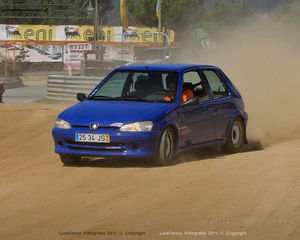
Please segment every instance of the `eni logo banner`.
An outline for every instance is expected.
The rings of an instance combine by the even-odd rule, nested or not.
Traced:
[[[94,27],[86,25],[82,26],[76,25],[18,25],[0,24],[0,40],[14,40],[37,41],[88,41],[92,37],[94,37]],[[122,35],[124,42],[158,42],[158,34],[152,32],[157,32],[157,28],[140,27],[130,26],[122,33],[123,29],[122,26],[103,26],[102,35],[105,35],[103,42],[122,42]],[[173,42],[175,35],[174,31],[169,31],[167,34],[171,42]]]

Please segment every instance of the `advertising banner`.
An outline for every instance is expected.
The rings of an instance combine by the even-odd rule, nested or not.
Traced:
[[[92,37],[94,37],[94,26],[86,25],[82,26],[76,25],[10,25],[0,24],[0,40],[14,40],[37,41],[88,41]],[[130,26],[123,32],[123,42],[158,42],[158,33],[152,33],[158,31],[156,28]],[[103,42],[122,42],[122,36],[123,26],[103,26],[102,35],[105,35]],[[171,42],[173,42],[175,37],[174,31],[169,31],[167,34]]]
[[[40,45],[22,45],[21,41],[59,41],[66,42],[66,44],[72,44],[72,42],[80,42],[84,45],[94,37],[94,26],[88,25],[22,25],[0,24],[0,40],[7,41],[20,41],[20,44],[13,45],[10,47],[6,46],[7,54],[8,58],[13,58],[14,55],[19,55],[23,48],[24,59],[25,61],[36,62],[43,62],[41,61],[54,62],[68,61],[70,57],[74,62],[78,57],[78,60],[83,58],[83,52],[87,49],[82,49],[78,46],[73,46],[69,51],[67,46],[57,45],[54,44],[50,46]],[[111,59],[132,61],[134,57],[134,52],[133,47],[123,46],[124,47],[109,45],[109,43],[118,42],[144,44],[138,46],[148,46],[144,43],[152,43],[158,42],[158,37],[157,28],[130,26],[123,30],[123,26],[103,26],[102,31],[103,40],[103,45],[105,48],[104,59],[107,60]],[[0,42],[0,61],[5,55],[5,44]],[[167,34],[171,42],[173,42],[175,37],[174,31],[169,31]]]

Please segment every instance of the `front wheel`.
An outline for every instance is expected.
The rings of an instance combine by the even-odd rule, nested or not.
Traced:
[[[243,121],[239,117],[234,120],[230,129],[230,130],[227,141],[225,145],[221,146],[221,149],[226,153],[236,153],[241,151],[243,147],[243,142],[245,135],[245,129]]]
[[[61,158],[62,163],[64,163],[64,165],[69,166],[78,165],[80,162],[81,158],[80,156],[70,155],[60,155],[60,160]]]
[[[158,151],[156,159],[156,162],[161,166],[165,166],[170,165],[174,157],[175,144],[175,140],[174,133],[171,127],[167,127],[163,132],[161,137]]]

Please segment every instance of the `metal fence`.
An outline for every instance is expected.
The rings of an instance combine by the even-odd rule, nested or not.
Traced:
[[[94,77],[76,76],[54,75],[48,75],[47,90],[47,99],[56,100],[77,101],[76,98],[78,92],[82,93],[89,94],[95,87],[98,84],[102,81],[104,77]]]

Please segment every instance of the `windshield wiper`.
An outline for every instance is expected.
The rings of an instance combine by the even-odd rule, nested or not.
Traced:
[[[140,101],[151,102],[155,102],[155,101],[142,98],[140,98],[132,96],[123,96],[122,97],[118,97],[114,98],[117,100],[121,100],[136,101]]]
[[[128,96],[114,97],[107,96],[101,95],[97,96],[93,96],[89,97],[89,100],[118,100],[137,101],[154,102],[155,102],[155,101],[142,98],[140,98],[132,96]]]
[[[108,96],[100,95],[98,96],[92,96],[88,98],[91,100],[96,99],[107,100],[111,100],[116,98]]]

